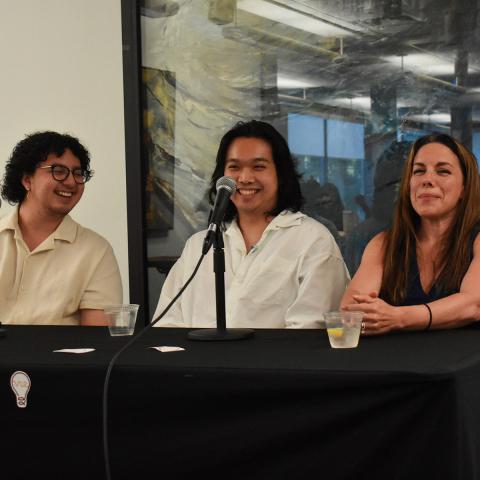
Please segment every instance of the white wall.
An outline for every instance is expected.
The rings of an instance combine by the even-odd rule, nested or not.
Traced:
[[[128,257],[124,133],[121,18],[120,0],[24,0],[20,1],[0,0],[0,171],[3,178],[5,164],[14,146],[26,133],[48,129],[74,134],[89,149],[92,159],[91,166],[96,174],[87,185],[83,197],[71,215],[83,225],[93,229],[108,239],[115,251],[122,275],[124,291],[124,300],[128,302]],[[4,215],[12,208],[2,201],[0,216]]]

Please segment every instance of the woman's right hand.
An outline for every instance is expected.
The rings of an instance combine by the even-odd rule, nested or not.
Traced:
[[[345,311],[362,311],[364,315],[362,322],[362,334],[367,335],[375,335],[384,334],[394,330],[404,328],[399,313],[398,307],[394,307],[378,297],[377,292],[372,292],[368,294],[353,294],[352,299],[356,302],[342,306]]]

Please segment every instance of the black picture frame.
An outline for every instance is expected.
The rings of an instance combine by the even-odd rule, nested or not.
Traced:
[[[127,203],[129,280],[129,291],[130,303],[137,303],[141,306],[138,313],[136,329],[140,329],[149,322],[151,316],[149,312],[147,270],[145,206],[145,177],[142,144],[142,126],[141,73],[140,2],[135,0],[121,0],[122,36],[123,64],[125,142]]]

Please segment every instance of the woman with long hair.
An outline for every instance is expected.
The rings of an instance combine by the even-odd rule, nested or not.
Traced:
[[[365,313],[362,325],[362,333],[367,335],[382,334],[393,330],[408,329],[453,328],[465,325],[480,319],[480,236],[480,181],[477,161],[474,155],[458,141],[445,134],[432,134],[418,139],[411,148],[404,167],[398,200],[391,228],[379,234],[370,241],[364,252],[361,264],[342,299],[341,308],[345,310],[359,310]]]

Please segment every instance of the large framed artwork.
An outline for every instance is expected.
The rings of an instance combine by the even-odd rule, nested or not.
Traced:
[[[174,213],[174,180],[175,158],[174,146],[175,118],[175,91],[176,87],[175,76],[172,72],[151,68],[143,67],[142,72],[143,94],[143,134],[144,150],[146,157],[146,213],[147,233],[148,237],[161,237],[166,236],[169,230],[173,229]]]

